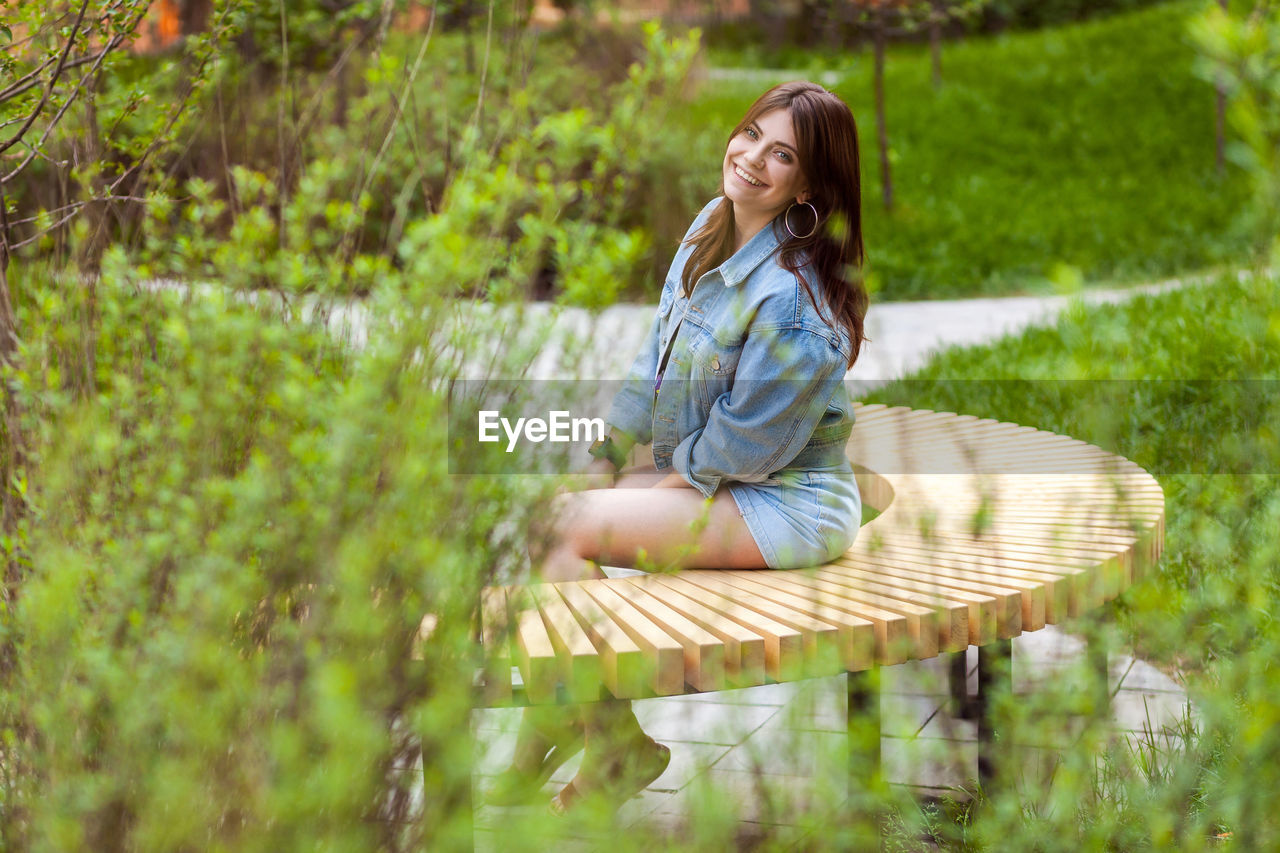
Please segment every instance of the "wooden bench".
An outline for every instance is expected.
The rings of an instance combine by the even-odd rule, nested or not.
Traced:
[[[877,667],[953,653],[954,691],[963,691],[963,654],[970,645],[979,647],[979,702],[957,696],[980,720],[980,736],[989,743],[992,730],[980,706],[994,672],[1007,672],[1011,637],[1077,616],[1120,594],[1149,570],[1163,549],[1164,495],[1155,479],[1132,462],[1078,440],[1012,424],[946,413],[869,405],[859,406],[849,448],[865,503],[881,513],[862,528],[852,549],[828,565],[808,570],[708,571],[485,589],[482,614],[485,660],[480,700],[486,705],[592,702],[606,697],[637,698],[744,687],[849,672],[850,721],[879,718],[867,674]],[[990,759],[980,759],[980,776],[990,776]]]

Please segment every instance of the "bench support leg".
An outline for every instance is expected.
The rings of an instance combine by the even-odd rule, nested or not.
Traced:
[[[969,720],[977,718],[977,704],[975,698],[969,695],[967,686],[968,668],[967,650],[962,650],[951,654],[948,663],[948,674],[949,692],[952,702],[953,713],[956,718]]]
[[[994,722],[993,696],[998,690],[1010,691],[1012,687],[1011,640],[1000,640],[978,648],[978,687],[976,701],[979,746],[978,763],[978,775],[980,783],[986,790],[996,781],[994,755],[996,732]]]
[[[1106,719],[1110,717],[1111,695],[1109,683],[1108,650],[1105,634],[1099,625],[1087,634],[1087,647],[1086,652],[1092,674],[1095,693],[1093,708],[1094,716],[1098,719]]]
[[[881,738],[879,676],[878,667],[867,671],[847,673],[847,728],[849,739],[851,781],[864,788],[868,786],[869,777],[880,775],[881,767]]]
[[[959,719],[974,720],[978,723],[978,779],[983,788],[988,788],[996,781],[994,755],[996,733],[993,716],[992,697],[999,690],[1011,691],[1011,640],[1002,640],[978,647],[977,688],[976,695],[969,695],[967,685],[967,653],[963,651],[953,653],[949,661],[949,690],[955,714]]]
[[[847,673],[847,710],[849,802],[853,812],[854,850],[878,850],[880,846],[880,826],[883,816],[880,809],[884,793],[884,783],[881,764],[880,673],[878,666],[866,671]]]

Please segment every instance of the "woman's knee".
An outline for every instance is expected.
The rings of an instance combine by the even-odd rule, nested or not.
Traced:
[[[548,546],[552,549],[567,549],[584,558],[590,558],[591,529],[587,521],[590,515],[588,504],[591,500],[583,493],[565,493],[554,496],[549,507],[551,522]]]

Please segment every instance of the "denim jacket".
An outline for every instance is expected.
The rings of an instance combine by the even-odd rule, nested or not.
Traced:
[[[669,269],[653,324],[606,420],[640,444],[651,443],[656,468],[672,468],[708,498],[725,482],[763,482],[780,471],[845,466],[845,447],[853,425],[852,408],[843,382],[852,346],[845,329],[829,322],[830,312],[824,304],[820,313],[798,280],[778,263],[780,220],[773,221],[719,267],[700,277],[687,298],[682,293],[681,274],[694,246],[683,242]],[[701,227],[716,204],[729,202],[720,197],[708,204],[694,221],[685,239]],[[821,286],[814,275],[802,271],[821,305]],[[659,383],[657,370],[666,353],[666,364]]]

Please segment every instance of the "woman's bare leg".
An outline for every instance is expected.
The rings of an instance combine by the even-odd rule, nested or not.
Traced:
[[[709,502],[694,488],[622,488],[591,490],[557,496],[553,506],[555,521],[549,536],[549,546],[541,560],[541,576],[551,582],[603,576],[594,564],[634,567],[641,563],[688,568],[762,568],[767,565],[733,499],[726,491],[717,492]]]
[[[638,488],[649,488],[654,486],[665,478],[666,474],[657,470],[653,465],[647,465],[622,470],[614,484],[613,488],[621,489]]]
[[[597,564],[634,566],[643,561],[683,567],[764,568],[765,562],[730,493],[721,490],[709,501],[690,486],[657,487],[670,477],[651,467],[627,470],[611,487],[558,495],[552,508],[553,525],[547,533],[548,548],[540,559],[534,558],[543,579],[551,582],[604,576]],[[627,702],[614,701],[584,708],[586,751],[579,773],[553,800],[553,810],[564,811],[580,796],[598,793],[624,799],[661,775],[670,759],[670,751],[645,735]]]

